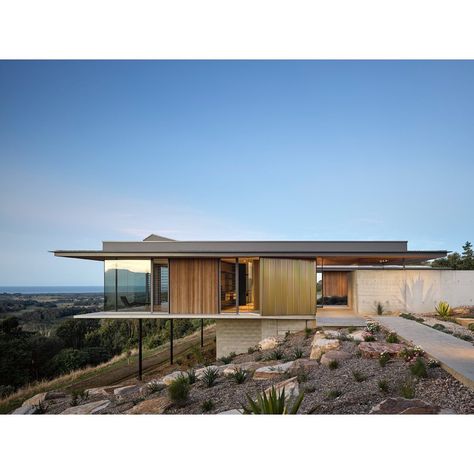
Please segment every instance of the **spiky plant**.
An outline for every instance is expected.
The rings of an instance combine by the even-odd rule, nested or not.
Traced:
[[[244,383],[247,378],[248,374],[248,372],[240,368],[236,368],[232,373],[230,377],[238,384],[240,384]]]
[[[285,396],[285,389],[283,388],[279,394],[273,385],[268,395],[265,391],[258,394],[256,400],[253,400],[247,393],[248,406],[242,405],[244,414],[297,414],[304,397],[304,393],[303,391],[291,405]]]
[[[196,374],[194,369],[192,368],[190,368],[187,372],[188,381],[191,385],[195,383],[197,380]]]
[[[187,401],[189,396],[190,386],[188,378],[186,375],[179,375],[176,379],[172,381],[168,387],[168,391],[169,397],[171,401],[178,405],[182,405]]]
[[[303,357],[304,353],[304,352],[301,347],[296,347],[293,351],[293,358],[295,359],[299,359]]]
[[[278,347],[277,347],[269,354],[270,359],[280,360],[283,359],[284,355],[284,352],[282,348]]]
[[[452,310],[450,306],[447,302],[443,301],[440,301],[435,307],[435,309],[438,315],[443,319],[447,319],[451,316],[452,312]]]
[[[203,375],[202,380],[207,387],[212,387],[215,383],[219,375],[219,373],[218,369],[212,367],[208,367],[203,371]]]
[[[209,412],[210,411],[214,408],[214,402],[210,399],[209,399],[202,402],[201,407],[202,412],[205,413]]]

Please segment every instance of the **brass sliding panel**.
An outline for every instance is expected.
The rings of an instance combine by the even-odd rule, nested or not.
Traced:
[[[316,304],[316,289],[315,285],[316,275],[316,269],[313,260],[268,258],[260,258],[261,286],[261,299],[262,315],[313,315]]]

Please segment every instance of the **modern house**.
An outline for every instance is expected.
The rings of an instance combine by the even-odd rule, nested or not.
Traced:
[[[379,301],[389,314],[402,311],[431,312],[438,301],[447,300],[453,306],[474,304],[474,272],[433,268],[426,264],[429,260],[446,256],[446,250],[426,251],[408,250],[406,241],[178,241],[152,234],[141,242],[104,241],[102,250],[54,250],[55,256],[104,261],[104,312],[79,316],[91,318],[211,318],[216,320],[217,358],[232,352],[243,352],[264,338],[302,329],[317,322],[317,316],[334,307],[352,314],[373,314]]]

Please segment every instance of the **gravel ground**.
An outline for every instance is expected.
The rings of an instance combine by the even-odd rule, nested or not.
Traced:
[[[428,403],[453,410],[457,413],[474,413],[474,391],[470,390],[440,368],[429,368],[427,379],[414,379],[410,372],[409,363],[400,358],[392,359],[385,367],[381,367],[377,359],[366,359],[360,357],[357,343],[350,341],[341,341],[341,349],[351,354],[351,358],[340,362],[339,367],[333,370],[323,365],[312,366],[300,379],[300,388],[306,392],[299,413],[326,414],[368,414],[373,406],[390,396],[400,396],[400,387],[408,380],[413,384],[416,398],[420,398]],[[199,381],[191,386],[189,401],[182,407],[173,406],[166,412],[172,414],[202,414],[202,402],[212,400],[214,407],[208,413],[216,413],[240,407],[247,402],[246,393],[254,398],[257,393],[290,376],[284,375],[270,380],[254,380],[250,377],[241,385],[221,375],[214,386],[209,388]],[[167,394],[165,389],[160,392],[143,395],[136,394],[125,397],[119,401],[112,395],[90,397],[79,404],[108,398],[112,403],[100,413],[123,413],[144,399],[154,398]],[[283,349],[283,357],[292,358],[295,347],[302,348],[305,358],[309,357],[312,335],[306,339],[304,332],[288,336],[279,347]],[[273,350],[237,355],[233,360],[234,364],[258,360],[266,360]],[[47,402],[47,413],[59,413],[70,406],[72,398],[68,397]],[[387,380],[389,390],[383,394],[378,386],[379,380]],[[354,372],[361,374],[365,379],[359,382],[355,380]],[[385,333],[379,332],[376,339],[382,342],[385,338]],[[347,334],[347,330],[343,330],[342,334]]]
[[[469,329],[468,328],[456,323],[439,319],[434,317],[426,316],[420,316],[424,319],[424,323],[430,326],[437,324],[441,324],[449,330],[453,332],[453,335],[457,334],[460,335],[471,336],[474,340],[474,332]]]

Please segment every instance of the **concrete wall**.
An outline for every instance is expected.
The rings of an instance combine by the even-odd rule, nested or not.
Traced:
[[[373,314],[377,311],[375,307],[377,302],[381,302],[387,312],[396,313],[403,311],[418,313],[434,311],[434,307],[439,301],[444,300],[454,307],[464,305],[474,305],[474,271],[436,270],[358,270],[353,273],[353,309],[360,313]]]
[[[305,330],[306,322],[303,320],[293,320],[283,319],[279,320],[262,318],[262,320],[247,320],[243,319],[221,320],[216,320],[216,357],[219,358],[227,355],[232,352],[238,353],[246,353],[249,347],[257,345],[262,339],[273,336],[284,336],[287,331],[294,332]],[[315,328],[315,320],[307,322],[307,327]]]

